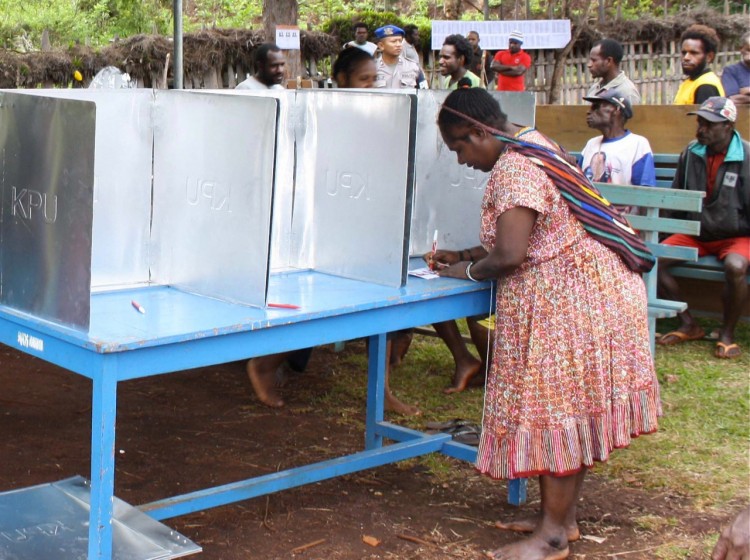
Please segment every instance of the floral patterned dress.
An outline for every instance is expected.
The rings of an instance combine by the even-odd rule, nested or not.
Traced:
[[[499,215],[514,207],[527,207],[539,213],[530,236],[526,261],[511,274],[498,280],[495,341],[492,363],[487,382],[482,434],[478,452],[477,469],[495,478],[516,478],[542,474],[569,475],[595,462],[607,460],[612,449],[627,446],[633,436],[656,431],[661,409],[658,384],[649,345],[646,290],[640,275],[629,270],[616,254],[589,236],[570,211],[548,175],[522,155],[509,151],[500,156],[492,171],[482,205],[481,242],[488,251],[495,244],[495,224]],[[526,141],[551,147],[545,137],[533,130],[523,135]]]

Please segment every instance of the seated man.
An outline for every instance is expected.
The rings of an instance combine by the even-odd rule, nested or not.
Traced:
[[[724,296],[723,324],[720,330],[714,356],[721,358],[736,358],[742,351],[734,341],[734,330],[747,300],[748,288],[746,277],[750,255],[750,144],[741,138],[735,128],[737,112],[733,101],[723,97],[712,97],[705,101],[697,111],[688,114],[697,116],[697,138],[681,153],[672,188],[706,192],[702,212],[688,217],[700,221],[701,228],[699,237],[677,234],[664,239],[665,244],[698,248],[699,256],[713,255],[723,262],[726,281]],[[678,329],[662,336],[657,342],[662,345],[671,345],[704,337],[704,331],[694,320],[689,311],[678,314],[681,324]],[[659,274],[659,288],[663,298],[681,301],[678,284],[668,268],[678,261],[665,259],[660,261]]]
[[[633,114],[631,103],[626,95],[615,89],[609,89],[592,96],[582,98],[591,103],[586,119],[588,126],[603,133],[589,140],[583,150],[581,167],[590,181],[623,185],[656,186],[656,178],[653,154],[649,142],[645,137],[634,134],[624,127]],[[623,213],[635,213],[635,208],[621,208]]]
[[[581,154],[583,161],[581,168],[589,179],[603,183],[614,183],[620,185],[640,185],[646,187],[656,187],[656,169],[654,165],[654,155],[647,139],[631,132],[624,126],[633,116],[633,108],[628,98],[615,89],[607,89],[596,95],[587,96],[582,99],[591,103],[591,107],[586,114],[586,125],[602,133],[588,141]],[[596,154],[606,154],[605,165],[597,165]]]
[[[740,41],[741,45],[740,54],[742,59],[738,63],[727,66],[723,69],[721,79],[725,92],[726,97],[731,98],[735,104],[750,104],[750,31],[746,31],[742,36]]]

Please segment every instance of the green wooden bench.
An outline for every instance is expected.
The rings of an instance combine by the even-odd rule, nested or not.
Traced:
[[[597,187],[610,202],[617,205],[638,206],[645,210],[645,215],[626,215],[634,228],[640,231],[648,247],[657,258],[667,258],[693,261],[697,260],[697,250],[693,248],[667,246],[659,243],[660,234],[681,233],[691,235],[698,235],[700,228],[700,222],[659,216],[661,210],[701,212],[704,193],[667,188],[614,185],[596,182]],[[644,275],[648,299],[649,329],[651,337],[652,354],[655,348],[656,319],[673,317],[687,308],[687,303],[658,299],[657,290],[658,261],[652,270]]]
[[[663,188],[671,188],[676,172],[677,165],[679,158],[679,154],[654,154],[654,159],[656,175],[656,186]]]

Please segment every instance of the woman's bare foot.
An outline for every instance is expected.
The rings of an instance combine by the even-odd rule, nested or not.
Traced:
[[[250,380],[257,397],[264,405],[274,408],[282,408],[285,404],[283,400],[276,390],[277,385],[276,380],[276,369],[272,369],[264,370],[258,367],[258,362],[254,359],[250,359],[246,365],[246,371]]]
[[[549,543],[540,536],[536,535],[526,540],[517,542],[488,553],[488,557],[497,560],[563,560],[569,556],[569,549],[566,543]]]
[[[421,411],[417,407],[404,403],[397,398],[388,390],[385,391],[385,410],[408,416],[416,416],[421,415]]]
[[[445,394],[450,394],[464,391],[469,385],[473,378],[475,378],[482,370],[482,363],[473,357],[472,360],[456,365],[456,369],[454,373],[453,385],[443,390]]]
[[[529,518],[520,520],[505,522],[499,521],[495,523],[495,527],[502,530],[524,533],[532,533],[538,525],[539,521],[535,518]],[[568,542],[574,542],[580,539],[580,532],[577,524],[574,523],[566,528]]]

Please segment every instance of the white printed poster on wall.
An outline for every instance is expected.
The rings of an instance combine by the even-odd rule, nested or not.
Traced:
[[[538,49],[557,49],[564,48],[571,39],[571,29],[570,20],[562,19],[558,20],[525,20],[503,21],[432,21],[432,50],[440,50],[446,36],[453,34],[459,34],[466,36],[471,30],[480,34],[480,45],[483,49],[496,50],[507,49],[510,32],[519,31],[524,35],[523,50]]]
[[[276,45],[283,50],[300,50],[300,30],[298,26],[277,25],[276,30]]]

